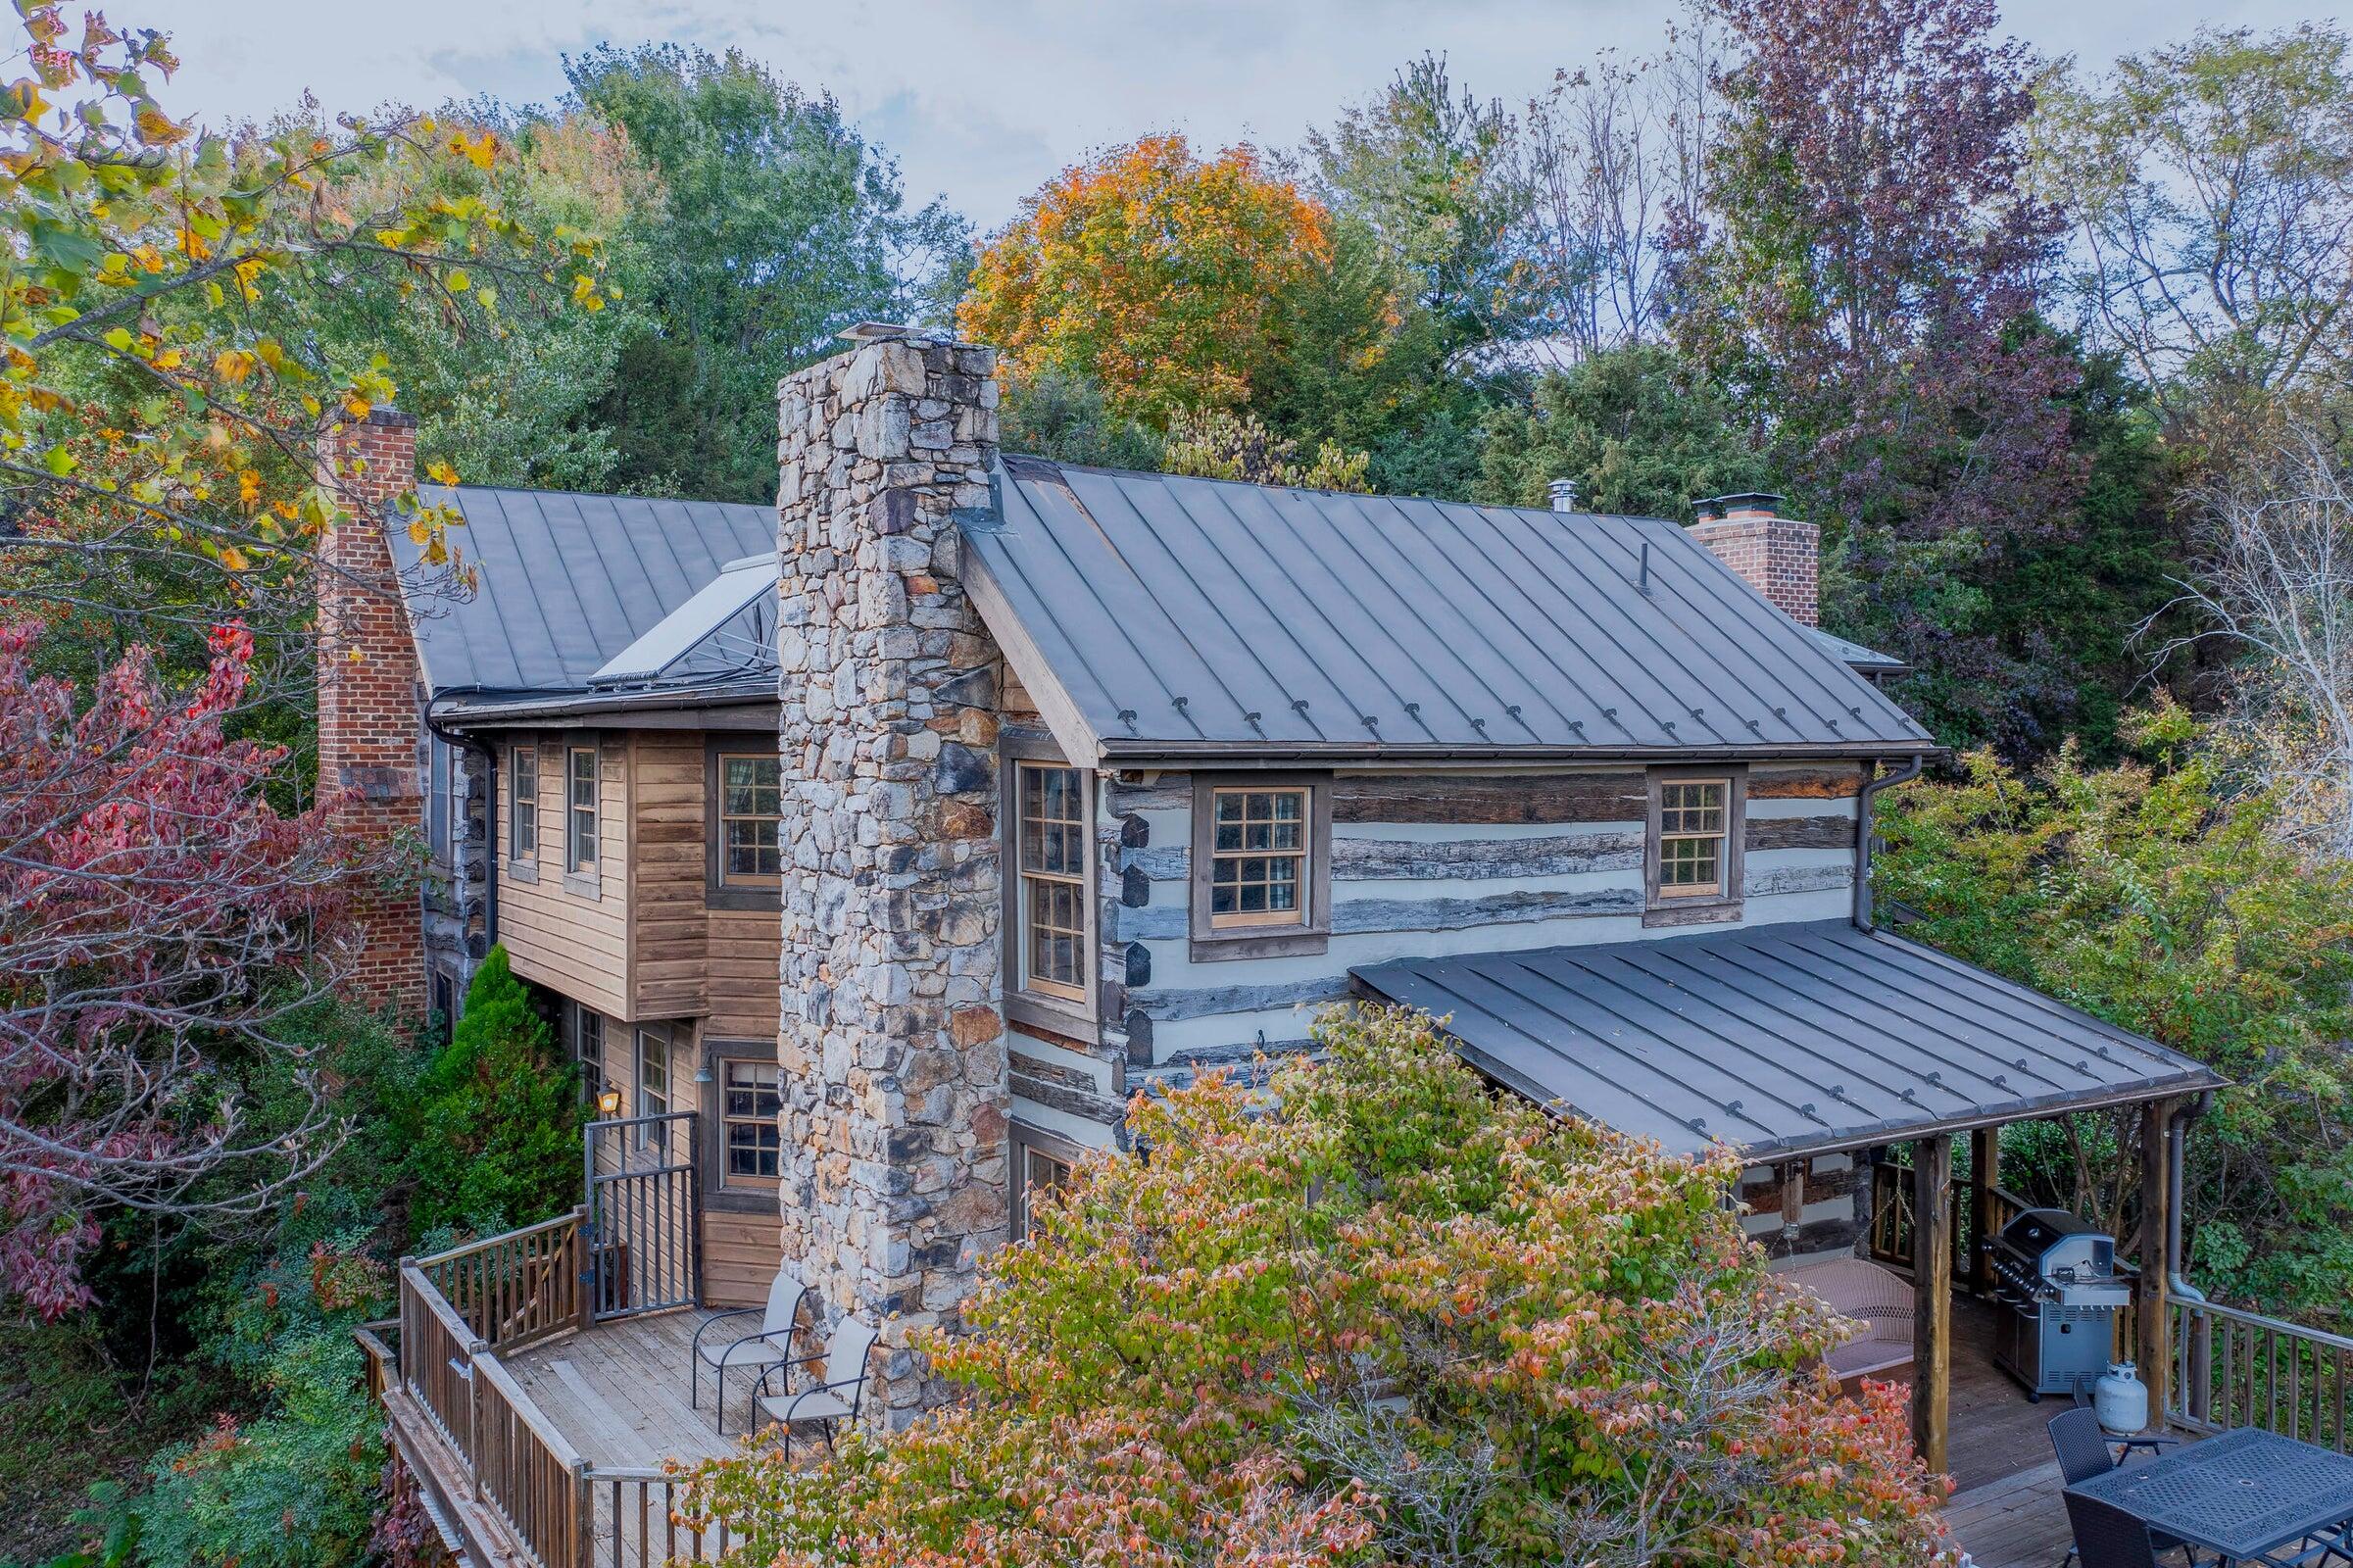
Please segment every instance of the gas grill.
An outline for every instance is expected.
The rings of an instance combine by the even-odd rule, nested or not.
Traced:
[[[2110,1362],[2115,1315],[2130,1298],[2130,1281],[2116,1270],[2113,1239],[2063,1209],[2029,1209],[2020,1213],[1985,1245],[1996,1289],[1997,1316],[1994,1350],[1996,1362],[2020,1381],[2033,1400],[2046,1394],[2088,1395]]]

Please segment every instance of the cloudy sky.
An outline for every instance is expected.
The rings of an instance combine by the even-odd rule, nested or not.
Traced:
[[[864,132],[900,157],[911,198],[942,194],[985,230],[1005,220],[1020,196],[1090,149],[1170,127],[1216,146],[1241,138],[1281,146],[1380,85],[1400,62],[1428,48],[1448,54],[1458,79],[1513,103],[1542,90],[1556,67],[1586,62],[1603,47],[1638,53],[1654,46],[1666,7],[1655,0],[163,0],[112,7],[117,21],[167,25],[186,66],[168,104],[211,117],[241,118],[287,104],[307,88],[332,111],[491,94],[510,101],[552,102],[563,94],[562,57],[600,41],[662,40],[745,49],[805,87],[831,89]],[[2011,25],[2040,50],[2095,62],[2187,33],[2201,21],[2271,27],[2328,12],[2328,0],[2003,0]]]

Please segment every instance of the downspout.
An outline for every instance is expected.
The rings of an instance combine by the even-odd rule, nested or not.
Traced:
[[[1871,777],[1863,786],[1858,797],[1857,860],[1854,887],[1852,921],[1863,930],[1873,929],[1871,874],[1874,801],[1879,792],[1887,787],[1917,779],[1925,768],[1925,758],[1916,754],[1894,772]]]
[[[2205,1301],[2204,1294],[2187,1281],[2183,1267],[2183,1207],[2186,1137],[2190,1126],[2207,1113],[2213,1101],[2212,1091],[2202,1092],[2177,1109],[2167,1123],[2168,1196],[2168,1221],[2167,1253],[2169,1261],[2168,1289],[2174,1295],[2192,1301]]]
[[[433,712],[429,702],[422,716],[426,730],[454,749],[483,758],[485,788],[484,835],[485,917],[485,946],[495,946],[498,941],[497,867],[496,851],[498,824],[496,761],[495,749],[473,740],[463,732],[446,728]],[[460,893],[462,909],[463,889]]]

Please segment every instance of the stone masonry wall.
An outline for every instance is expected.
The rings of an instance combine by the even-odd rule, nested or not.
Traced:
[[[362,421],[332,426],[320,437],[320,475],[362,512],[321,541],[319,586],[319,789],[338,824],[365,835],[379,836],[420,828],[424,799],[417,662],[381,523],[391,499],[414,486],[417,418],[393,409],[376,409]],[[370,1004],[392,1004],[413,1013],[425,1007],[425,958],[418,899],[414,892],[368,890],[353,895],[354,940],[343,984],[346,992]]]
[[[855,1314],[882,1329],[880,1383],[867,1386],[866,1416],[893,1428],[907,1425],[939,1393],[907,1342],[917,1325],[957,1326],[979,1256],[1007,1236],[1006,1062],[999,994],[1001,902],[995,649],[961,588],[955,510],[987,506],[997,428],[992,351],[910,334],[870,341],[779,383],[781,750],[786,822],[780,1045],[784,1098],[783,1242],[831,1321]]]

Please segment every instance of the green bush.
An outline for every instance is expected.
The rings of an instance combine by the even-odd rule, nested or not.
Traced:
[[[559,1058],[551,1030],[534,1010],[524,985],[514,976],[504,948],[493,948],[469,986],[463,1015],[451,1041],[424,1073],[413,1159],[412,1229],[419,1232],[447,1224],[489,1230],[545,1219],[579,1200],[582,1112],[574,1068]]]

